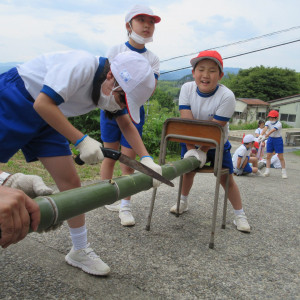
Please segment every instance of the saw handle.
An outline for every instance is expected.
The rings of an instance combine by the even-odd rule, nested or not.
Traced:
[[[112,159],[116,161],[118,160],[121,154],[122,153],[118,151],[113,149],[101,147],[100,148],[102,152],[104,157]],[[84,165],[86,163],[80,159],[80,154],[76,156],[75,159],[76,164],[80,165]]]

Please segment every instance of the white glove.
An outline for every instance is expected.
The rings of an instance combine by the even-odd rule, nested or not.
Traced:
[[[242,175],[243,173],[243,168],[237,169],[236,167],[234,170],[234,173],[238,176]]]
[[[96,164],[103,160],[104,158],[102,151],[101,151],[100,147],[102,147],[102,144],[86,135],[82,140],[76,143],[75,148],[79,150],[80,152],[80,159],[86,163],[92,165],[92,164]]]
[[[16,173],[12,175],[11,175],[4,184],[4,186],[10,187],[12,188],[19,189],[26,193],[29,197],[34,198],[38,196],[49,195],[53,193],[52,189],[46,186],[41,177],[36,175],[27,175],[20,173]]]
[[[260,142],[264,141],[266,139],[264,135],[259,135],[258,140]]]
[[[142,157],[142,159],[140,161],[141,163],[150,168],[154,171],[162,175],[162,170],[161,166],[155,163],[151,157],[147,156],[146,157]],[[153,178],[153,187],[156,188],[162,183],[160,181]]]
[[[200,162],[200,168],[201,168],[205,165],[207,157],[207,153],[206,153],[199,149],[192,149],[188,151],[187,151],[184,156],[184,158],[191,157],[196,157]]]

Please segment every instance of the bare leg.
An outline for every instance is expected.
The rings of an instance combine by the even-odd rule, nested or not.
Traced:
[[[75,168],[73,160],[71,156],[60,156],[56,157],[44,157],[38,158],[48,171],[54,180],[59,190],[63,191],[76,188],[81,186],[80,179]],[[82,227],[85,223],[85,215],[83,214],[70,219],[67,222],[71,228],[75,228]]]
[[[282,169],[285,169],[285,160],[283,154],[284,153],[280,153],[279,155],[278,153],[278,157],[280,161]]]
[[[106,158],[105,157],[101,164],[100,174],[101,180],[112,179],[113,175],[114,168],[116,161],[112,159]],[[112,143],[105,143],[104,141],[104,147],[109,148],[116,150],[119,150],[119,141]]]
[[[181,194],[185,196],[188,196],[189,193],[193,184],[194,178],[196,174],[196,172],[191,172],[183,175],[183,179],[182,188]]]
[[[229,177],[229,183],[228,194],[228,198],[232,205],[235,210],[239,210],[242,209],[242,202],[239,190],[237,185],[236,182],[235,182],[232,174],[230,174]],[[221,178],[221,182],[220,182],[223,188],[225,189],[226,179],[226,175],[222,175]]]

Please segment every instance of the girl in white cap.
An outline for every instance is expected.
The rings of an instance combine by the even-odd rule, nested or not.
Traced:
[[[122,53],[116,56],[109,65],[108,59],[103,57],[98,58],[84,51],[68,51],[45,54],[6,72],[0,75],[0,143],[1,147],[0,156],[0,162],[5,163],[21,148],[28,163],[39,159],[51,175],[60,191],[76,188],[81,186],[79,177],[76,171],[72,157],[68,140],[72,142],[80,152],[80,157],[86,164],[95,164],[103,160],[103,155],[100,149],[101,144],[78,130],[66,118],[87,113],[97,107],[113,112],[120,111],[127,106],[135,117],[138,113],[139,107],[144,104],[153,92],[155,85],[152,69],[146,59],[134,52]],[[111,270],[90,247],[87,241],[87,233],[84,214],[68,220],[73,247],[66,257],[66,262],[88,273],[95,275],[107,275]],[[121,120],[119,124],[124,134],[140,157],[150,156],[129,117]],[[5,186],[16,187],[26,191],[36,179],[32,179],[29,183],[24,176],[13,176],[2,181]],[[161,173],[161,167],[152,161],[141,161],[147,166]],[[154,186],[159,184],[153,180]]]
[[[153,53],[145,48],[145,44],[152,41],[156,23],[160,22],[160,17],[156,16],[148,6],[136,5],[125,15],[125,24],[129,39],[128,41],[119,45],[112,47],[108,52],[107,56],[109,60],[113,59],[118,53],[132,51],[139,53],[149,61],[153,71],[156,82],[159,76],[159,69],[160,65],[159,58]],[[117,123],[114,119],[110,119],[108,115],[102,109],[100,122],[101,138],[105,147],[112,148],[118,150],[121,144],[121,152],[126,155],[134,159],[136,156],[136,152],[132,149],[131,144],[123,135]],[[123,226],[131,226],[135,225],[135,220],[131,212],[130,197],[127,197],[114,204],[105,206],[108,210],[119,212],[119,217]],[[101,165],[101,179],[112,179],[115,161],[106,157]],[[134,124],[142,138],[143,127],[145,120],[145,113],[144,106],[141,106],[138,117],[139,121]],[[132,174],[134,170],[126,165],[120,164],[123,175],[127,175]],[[128,113],[132,116],[132,112],[130,110]]]

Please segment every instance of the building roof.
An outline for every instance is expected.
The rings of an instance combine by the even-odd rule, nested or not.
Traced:
[[[288,100],[292,100],[288,102],[291,103],[291,101],[296,102],[300,101],[300,94],[295,94],[297,95],[287,96],[289,97],[280,98],[268,101],[271,103],[278,102],[276,101]]]
[[[269,103],[259,99],[243,98],[237,98],[237,100],[241,101],[247,104],[247,105],[260,106],[267,106],[271,105]]]

